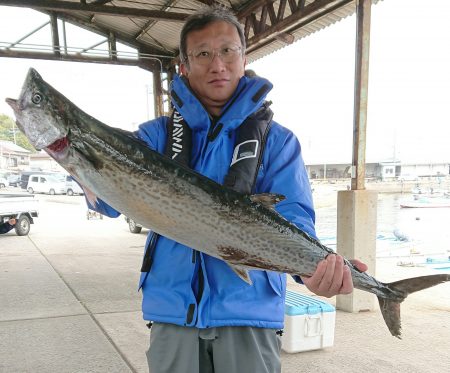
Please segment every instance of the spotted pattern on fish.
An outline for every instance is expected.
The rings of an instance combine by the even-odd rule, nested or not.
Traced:
[[[152,150],[144,143],[128,132],[107,126],[82,111],[42,79],[35,70],[30,69],[18,100],[6,99],[16,114],[18,126],[37,149],[44,149],[82,184],[104,201],[125,215],[163,235],[194,249],[224,260],[235,266],[237,275],[246,280],[246,268],[271,270],[297,275],[311,275],[320,261],[334,252],[278,214],[267,201],[277,201],[277,196],[249,196],[240,194],[217,183],[191,170]],[[401,338],[400,304],[409,294],[450,280],[450,274],[441,274],[403,280],[388,284],[383,283],[366,273],[361,272],[347,260],[355,288],[374,293],[378,297],[382,314],[392,335]]]

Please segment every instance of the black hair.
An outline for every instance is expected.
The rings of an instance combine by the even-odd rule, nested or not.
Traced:
[[[242,49],[242,53],[244,56],[246,45],[244,31],[242,26],[232,11],[225,7],[220,5],[216,5],[202,9],[191,15],[186,21],[181,31],[180,38],[180,61],[186,63],[188,66],[187,51],[187,36],[190,32],[203,29],[209,24],[214,22],[223,21],[233,25],[236,27],[241,43]]]

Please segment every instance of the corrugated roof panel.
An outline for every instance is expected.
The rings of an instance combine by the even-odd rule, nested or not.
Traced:
[[[184,22],[175,22],[162,20],[154,23],[144,31],[138,39],[138,41],[162,48],[172,55],[178,54],[177,53],[179,42],[179,36],[183,23]],[[173,1],[169,9],[174,12],[179,13],[185,13],[190,14],[205,6],[197,1]]]
[[[131,16],[125,16],[119,13],[114,15],[105,14],[105,11],[115,8],[128,8],[145,11],[163,11],[169,13],[190,14],[206,5],[200,1],[188,0],[113,0],[97,8],[99,12],[64,9],[56,9],[57,15],[92,31],[108,35],[114,33],[118,42],[136,48],[147,48],[160,55],[176,56],[179,43],[179,35],[184,21],[170,21],[166,19],[159,19],[153,20],[138,14]],[[307,23],[306,19],[301,20],[300,14],[295,18],[303,23],[296,24],[294,19],[289,26],[284,22],[284,31],[294,36],[294,42],[333,24],[346,17],[355,13],[356,7],[355,0],[339,7],[345,0],[335,0],[327,3],[317,0],[306,0],[305,5],[306,9],[311,4],[321,8],[324,15]],[[255,44],[251,45],[248,60],[252,62],[286,46],[285,42],[269,36],[263,41],[261,36],[254,37],[254,29],[250,26],[248,39],[252,43],[252,37]],[[255,3],[255,10],[264,2],[257,0],[219,0],[221,4],[233,8],[238,14]],[[80,9],[91,6],[93,2],[87,2],[84,6],[77,0],[64,0]],[[286,4],[282,19],[284,20],[292,14],[289,0]],[[46,9],[45,4],[37,9],[49,13],[53,3],[49,2]],[[276,16],[277,15],[281,1],[272,2]],[[257,10],[253,13],[258,23],[261,17],[261,10]],[[271,24],[269,14],[266,23]],[[371,0],[375,4],[382,0]],[[245,23],[245,18],[240,20]],[[274,29],[278,29],[275,24]]]
[[[139,9],[147,9],[158,10],[165,6],[167,2],[166,0],[131,0],[133,1],[127,0],[114,0],[109,2],[112,6],[123,7],[127,7]]]
[[[132,38],[140,31],[144,24],[143,19],[131,19],[123,17],[118,17],[103,15],[95,15],[95,16],[91,23],[102,28],[106,28],[115,31],[119,32],[123,35],[125,35]]]
[[[309,23],[294,31],[290,32],[294,37],[294,43],[299,40],[333,24],[345,18],[354,14],[356,10],[356,3],[354,1],[330,13],[328,13],[322,17]],[[275,41],[267,45],[263,46],[257,50],[251,52],[247,57],[249,62],[253,62],[282,48],[288,46],[284,43],[279,41]],[[382,0],[372,0],[373,5]],[[312,2],[307,0],[307,4]],[[286,13],[290,13],[290,9]]]
[[[174,54],[178,51],[179,38],[178,36],[180,32],[179,25],[172,22],[159,22],[146,31],[138,41],[147,42],[154,45],[156,41],[163,45],[169,51]]]

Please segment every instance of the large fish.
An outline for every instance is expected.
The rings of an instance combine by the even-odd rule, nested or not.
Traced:
[[[96,195],[122,213],[152,229],[156,232],[195,249],[226,261],[242,280],[251,283],[248,273],[249,269],[271,270],[296,275],[311,276],[315,270],[318,262],[334,252],[279,215],[272,207],[284,197],[270,194],[256,195],[243,195],[225,187],[153,151],[131,133],[107,126],[82,111],[42,79],[34,69],[29,69],[19,100],[6,99],[14,110],[19,127],[37,149],[43,149],[80,182]],[[346,260],[351,272],[355,287],[375,294],[378,298],[383,316],[392,336],[401,337],[400,304],[409,294],[450,280],[450,275],[442,274],[418,277],[390,283],[382,283],[366,273],[362,273]]]

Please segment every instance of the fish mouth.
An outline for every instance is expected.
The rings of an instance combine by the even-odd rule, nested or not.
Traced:
[[[5,101],[10,105],[14,112],[17,112],[19,108],[19,105],[18,100],[10,98],[6,98]]]
[[[69,146],[69,140],[67,136],[65,136],[59,139],[58,139],[51,144],[46,147],[46,149],[53,153],[57,154],[60,153],[64,152]]]

